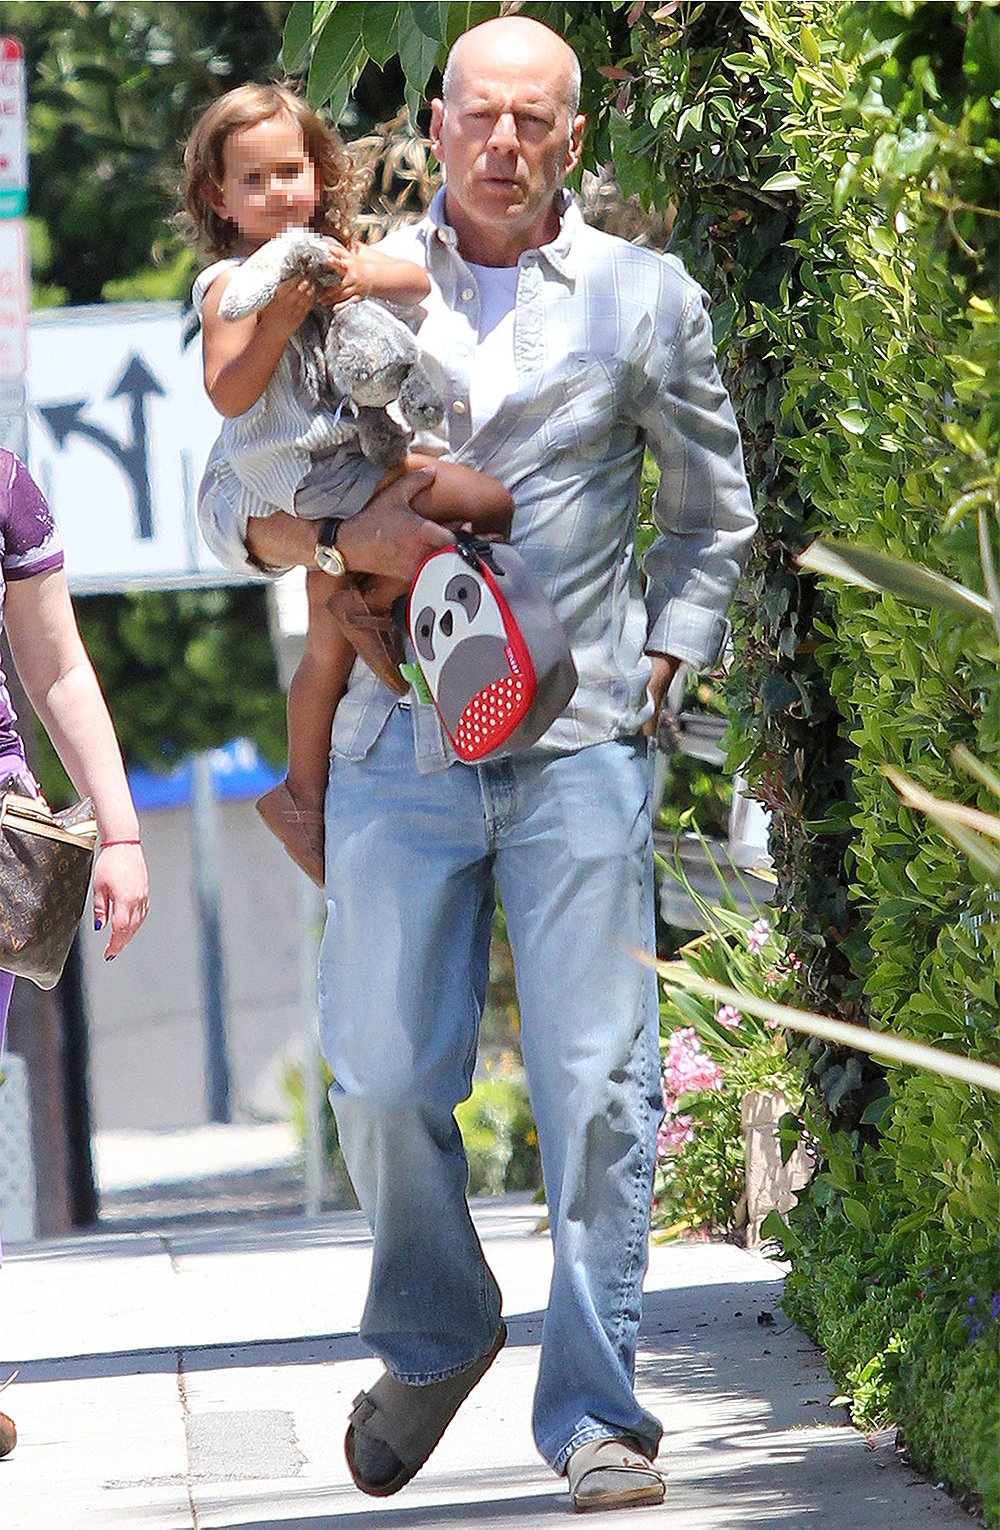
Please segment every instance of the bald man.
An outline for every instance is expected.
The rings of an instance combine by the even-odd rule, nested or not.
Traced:
[[[662,1429],[636,1397],[633,1382],[660,1102],[656,982],[629,953],[655,947],[647,737],[675,665],[712,666],[728,634],[725,613],[755,526],[732,409],[717,374],[704,295],[678,262],[587,228],[562,185],[581,157],[578,61],[562,39],[536,21],[509,16],[472,28],[453,47],[429,131],[447,180],[424,221],[385,240],[385,250],[423,264],[433,283],[419,340],[444,370],[448,455],[496,476],[513,493],[512,539],[551,597],[572,645],[580,683],[565,712],[532,750],[473,766],[455,760],[431,707],[399,700],[359,662],[335,718],[326,817],[328,918],[320,956],[321,1031],[341,1145],[374,1235],[374,1266],[360,1334],[386,1364],[383,1378],[357,1399],[346,1437],[347,1460],[358,1487],[375,1497],[393,1494],[414,1475],[504,1342],[500,1293],[475,1234],[466,1199],[467,1168],[453,1107],[470,1092],[496,888],[502,899],[517,974],[522,1046],[541,1149],[555,1261],[532,1418],[538,1448],[582,1509],[660,1502],[665,1487],[654,1465]],[[424,480],[410,477],[365,504],[370,486],[348,484],[327,535],[349,569],[407,575],[447,534],[414,516],[407,503]],[[273,566],[313,560],[317,525],[277,514],[242,529],[221,517],[212,542],[221,556]],[[633,551],[644,450],[661,468],[655,515],[661,535],[646,558],[644,590]]]

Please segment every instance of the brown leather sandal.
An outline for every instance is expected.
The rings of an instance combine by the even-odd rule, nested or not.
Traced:
[[[0,1459],[12,1452],[17,1442],[17,1431],[13,1420],[6,1414],[0,1411]],[[4,1390],[17,1376],[18,1372],[15,1370],[7,1380],[0,1384],[0,1391]]]
[[[624,1440],[617,1438],[601,1438],[579,1447],[568,1459],[566,1470],[574,1510],[581,1512],[661,1503],[666,1493],[663,1477],[646,1455]]]
[[[266,826],[275,834],[295,863],[322,889],[325,883],[324,844],[324,817],[321,811],[299,809],[284,779],[257,800],[256,809]]]
[[[356,580],[348,575],[326,600],[326,608],[358,654],[382,682],[398,695],[407,695],[409,686],[400,673],[399,666],[404,660],[401,636],[388,615],[376,613],[370,609]]]
[[[352,1478],[361,1491],[376,1497],[390,1496],[401,1489],[426,1462],[457,1410],[496,1358],[508,1335],[502,1322],[489,1350],[462,1371],[441,1381],[423,1385],[406,1384],[386,1372],[369,1392],[361,1392],[355,1400],[345,1441],[345,1453]]]

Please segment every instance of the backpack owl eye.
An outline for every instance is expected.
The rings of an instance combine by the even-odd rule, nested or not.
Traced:
[[[421,658],[432,662],[435,656],[433,637],[435,617],[433,609],[429,605],[421,610],[414,625],[413,632],[415,646]]]
[[[460,605],[471,623],[481,605],[481,594],[477,581],[463,574],[452,576],[445,587],[445,598],[448,602]]]

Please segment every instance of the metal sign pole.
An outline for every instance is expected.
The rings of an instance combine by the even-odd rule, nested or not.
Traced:
[[[197,906],[206,1066],[206,1087],[210,1122],[227,1124],[230,1120],[230,1073],[226,1032],[225,974],[221,934],[217,808],[211,774],[211,751],[200,751],[192,757],[192,829],[195,893]]]

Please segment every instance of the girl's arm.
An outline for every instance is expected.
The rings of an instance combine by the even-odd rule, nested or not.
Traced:
[[[54,570],[8,584],[4,617],[12,654],[24,689],[79,793],[94,800],[100,842],[139,840],[139,827],[113,725],[95,674],[80,639],[63,571]],[[148,901],[148,879],[141,847],[137,844],[110,844],[99,852],[95,866],[93,896],[95,927],[100,928],[111,918],[111,936],[104,956],[110,960],[127,944],[145,918]]]
[[[404,307],[415,307],[429,295],[431,288],[426,272],[414,263],[390,257],[369,246],[358,244],[349,249],[338,245],[331,245],[330,263],[341,275],[340,284],[319,299],[333,307],[369,296]]]
[[[499,481],[466,465],[420,453],[410,452],[401,471],[412,471],[433,464],[435,468],[434,481],[413,498],[413,508],[421,515],[439,524],[447,525],[454,529],[469,525],[478,533],[507,535],[514,509],[511,494]]]
[[[311,281],[303,276],[292,277],[281,283],[273,298],[261,312],[241,320],[229,321],[220,318],[217,310],[231,273],[222,273],[210,286],[203,305],[202,321],[205,388],[215,408],[225,417],[236,417],[250,409],[261,397],[277,366],[285,347],[316,301],[315,289]]]

